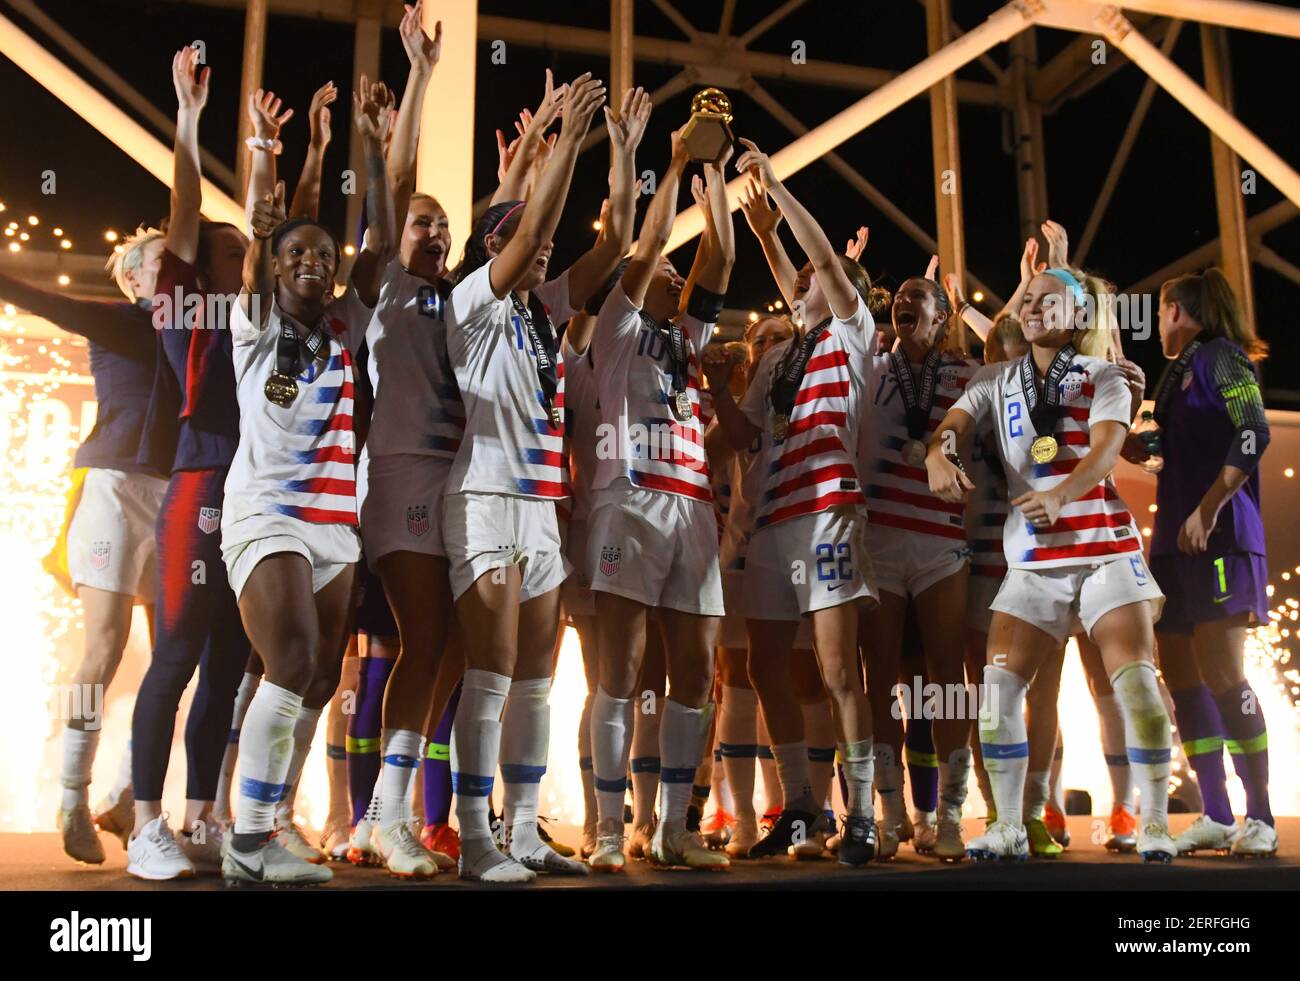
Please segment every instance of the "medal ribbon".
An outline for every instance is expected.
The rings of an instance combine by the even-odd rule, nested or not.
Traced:
[[[294,321],[281,312],[280,334],[277,341],[276,358],[276,373],[290,377],[296,377],[300,368],[300,341]],[[317,357],[328,340],[325,332],[318,323],[301,342],[307,349],[310,355],[309,365]]]
[[[1181,387],[1181,381],[1190,362],[1203,342],[1198,338],[1188,343],[1178,358],[1167,365],[1157,385],[1154,396],[1155,407],[1153,415],[1162,428],[1166,425],[1169,403],[1173,396]]]
[[[832,318],[828,318],[806,333],[801,344],[797,348],[792,345],[783,358],[772,384],[771,399],[774,413],[788,418],[792,411],[797,394],[801,386],[813,348],[827,329]]]
[[[515,294],[511,292],[511,299],[517,314],[523,322],[535,355],[537,378],[543,394],[548,415],[553,412],[553,402],[558,389],[558,372],[556,358],[556,345],[554,332],[548,317],[543,316],[544,322],[544,333],[538,329],[529,310]]]
[[[941,361],[941,355],[937,348],[932,348],[927,354],[922,366],[922,373],[919,389],[906,355],[901,349],[890,353],[905,409],[909,437],[914,440],[924,440],[927,435],[929,418],[933,407],[937,380],[938,367]]]
[[[1031,351],[1022,358],[1020,367],[1021,381],[1031,426],[1037,436],[1049,436],[1053,433],[1061,413],[1060,396],[1060,384],[1077,354],[1072,344],[1066,344],[1055,356],[1045,376],[1043,396],[1040,400],[1034,373],[1034,365]]]
[[[686,335],[680,325],[672,318],[664,324],[660,324],[642,312],[643,323],[652,330],[664,336],[666,340],[665,346],[669,357],[673,396],[687,391],[689,359]]]

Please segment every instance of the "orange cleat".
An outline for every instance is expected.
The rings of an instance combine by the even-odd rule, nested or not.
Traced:
[[[460,854],[460,842],[458,832],[445,823],[439,823],[424,826],[420,838],[420,842],[427,850],[449,856],[454,861],[458,861]]]
[[[1137,821],[1135,816],[1123,803],[1115,804],[1110,817],[1108,831],[1108,837],[1104,845],[1107,850],[1119,852],[1132,852],[1136,849],[1137,841]]]
[[[1070,843],[1070,834],[1066,822],[1065,815],[1053,805],[1049,803],[1044,810],[1043,821],[1053,839],[1064,848],[1068,848]]]

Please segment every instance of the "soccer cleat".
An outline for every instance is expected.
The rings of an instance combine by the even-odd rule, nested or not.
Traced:
[[[660,821],[646,852],[646,858],[650,864],[661,867],[686,866],[693,869],[708,870],[721,870],[729,867],[730,861],[727,855],[709,850],[697,832],[690,831],[683,823],[673,827],[668,822]]]
[[[307,861],[294,854],[283,844],[281,832],[275,830],[263,845],[250,852],[238,851],[228,837],[222,851],[222,875],[228,885],[248,883],[293,886],[322,884],[331,880],[334,873],[327,867]]]
[[[596,823],[584,824],[582,841],[580,851],[580,856],[584,861],[589,859],[595,852],[597,845],[597,838]]]
[[[1279,847],[1279,841],[1276,829],[1261,820],[1247,817],[1243,828],[1232,846],[1231,853],[1239,857],[1274,857]]]
[[[750,849],[759,841],[757,821],[753,819],[747,821],[738,819],[725,846],[724,850],[728,856],[734,859],[741,859],[748,858]]]
[[[532,883],[536,878],[536,873],[522,864],[514,858],[501,852],[494,847],[479,853],[478,858],[475,862],[468,862],[466,853],[463,849],[458,861],[459,877],[468,881],[478,881],[488,884],[496,884],[503,885]]]
[[[876,856],[877,842],[877,827],[873,817],[866,815],[849,815],[844,818],[841,834],[841,842],[838,851],[839,864],[856,867],[867,864]]]
[[[876,861],[890,861],[897,855],[900,845],[900,838],[901,828],[897,826],[888,826],[880,825],[877,830]]]
[[[648,825],[638,825],[634,827],[628,843],[628,856],[634,859],[642,860],[646,859],[648,850],[656,828],[655,824]]]
[[[1190,854],[1200,851],[1215,851],[1221,854],[1228,854],[1242,833],[1236,824],[1219,824],[1203,813],[1175,840],[1178,852],[1182,854]]]
[[[934,846],[930,851],[936,858],[946,862],[959,862],[965,859],[966,853],[959,816],[960,808],[954,808],[951,815],[946,815],[938,820]]]
[[[573,858],[575,851],[572,847],[554,840],[547,831],[544,825],[549,819],[547,818],[539,817],[536,825],[538,837],[551,848],[555,853],[564,858]]]
[[[293,818],[292,812],[283,812],[275,817],[275,828],[280,846],[304,861],[314,864],[321,864],[327,861],[327,857],[304,837]]]
[[[716,849],[723,849],[730,840],[737,822],[736,818],[719,807],[703,819],[700,830],[703,838],[708,847]]]
[[[191,831],[182,831],[178,839],[180,849],[190,861],[196,872],[220,873],[222,868],[222,845],[226,836],[221,826],[214,821],[204,824],[200,834],[196,834]]]
[[[619,824],[617,830],[609,833],[597,833],[594,851],[588,861],[589,868],[594,872],[610,873],[623,872],[626,862],[624,850],[625,840]]]
[[[446,823],[439,823],[424,826],[420,836],[420,842],[429,852],[433,853],[440,870],[445,871],[455,868],[460,854],[460,840],[457,831]],[[449,864],[437,860],[438,855],[444,856]]]
[[[1113,807],[1108,826],[1108,836],[1104,846],[1107,850],[1125,853],[1135,851],[1137,839],[1137,822],[1135,817],[1125,804],[1119,803]]]
[[[372,834],[372,843],[384,861],[389,874],[397,878],[424,879],[433,877],[439,870],[431,855],[412,834],[409,825],[402,820],[392,824],[375,828]]]
[[[787,847],[787,855],[792,859],[801,861],[806,860],[816,860],[821,858],[825,850],[825,841],[829,834],[831,827],[824,813],[819,813],[813,824],[809,826],[807,833]]]
[[[919,854],[929,854],[933,852],[937,841],[938,829],[937,814],[933,813],[918,812],[910,824],[900,829],[898,836],[900,842],[908,840],[907,831],[911,828],[910,840],[915,851]]]
[[[587,875],[589,871],[587,865],[580,861],[561,855],[543,840],[532,844],[526,840],[528,836],[521,840],[509,835],[507,841],[507,853],[513,860],[531,871],[573,875]]]
[[[702,817],[702,809],[697,805],[693,803],[688,805],[686,813],[686,828],[693,833],[699,833]]]
[[[373,842],[373,835],[376,825],[368,819],[364,818],[353,827],[346,857],[351,864],[358,866],[380,866],[384,864],[383,859],[375,849]]]
[[[1064,814],[1052,804],[1045,805],[1043,821],[1052,837],[1064,848],[1068,848],[1071,840],[1070,835]]]
[[[70,810],[59,810],[56,816],[56,824],[62,834],[64,852],[79,862],[90,864],[102,864],[105,860],[105,854],[97,834],[95,824],[88,805],[81,804]]]
[[[901,824],[899,828],[899,837],[900,843],[914,840],[916,829],[913,819],[904,811]],[[928,816],[933,823],[933,815],[924,815],[924,812],[917,812],[916,821],[918,823],[924,818]]]
[[[779,817],[768,833],[749,849],[748,858],[758,859],[788,854],[789,847],[794,844],[796,839],[805,840],[813,828],[819,827],[824,818],[819,812],[804,811],[787,808],[780,813]]]
[[[991,804],[987,806],[987,813],[985,819],[986,829],[997,822],[997,813],[996,806]]]
[[[1167,827],[1163,822],[1148,822],[1142,829],[1137,840],[1136,850],[1141,856],[1144,863],[1153,863],[1170,864],[1178,853],[1178,846],[1170,835]]]
[[[321,837],[321,850],[331,861],[343,861],[346,857],[349,846],[350,828],[348,820],[344,818],[335,818],[328,821]]]
[[[1030,818],[1025,820],[1025,827],[1031,855],[1036,858],[1045,858],[1054,859],[1060,857],[1064,850],[1047,829],[1045,822],[1040,818]]]
[[[101,803],[95,818],[95,822],[99,829],[114,835],[120,840],[122,847],[126,848],[135,823],[134,802],[132,791],[128,787],[114,803],[107,799]]]
[[[769,833],[776,824],[782,813],[782,808],[770,808],[763,813],[759,822],[760,833],[763,834]]]
[[[154,881],[163,881],[179,878],[192,878],[195,874],[195,868],[181,849],[166,821],[168,815],[164,813],[143,826],[128,844],[128,857],[127,872],[139,878]]]
[[[990,826],[984,834],[967,843],[967,856],[975,860],[1018,861],[1026,861],[1029,854],[1028,838],[1023,826],[1014,826],[1002,821],[997,821]]]

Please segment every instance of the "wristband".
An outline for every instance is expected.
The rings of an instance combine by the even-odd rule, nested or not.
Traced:
[[[245,141],[245,145],[252,150],[262,150],[270,153],[274,155],[279,155],[282,150],[282,143],[277,139],[264,138],[255,136],[250,136]]]

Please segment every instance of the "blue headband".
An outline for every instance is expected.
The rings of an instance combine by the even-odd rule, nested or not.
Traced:
[[[1057,279],[1070,288],[1077,305],[1082,306],[1086,304],[1086,294],[1083,286],[1077,278],[1067,269],[1060,267],[1047,268],[1044,273]]]

